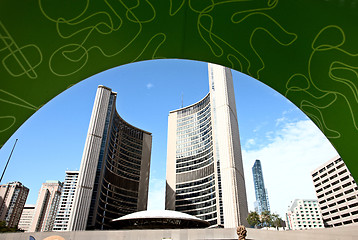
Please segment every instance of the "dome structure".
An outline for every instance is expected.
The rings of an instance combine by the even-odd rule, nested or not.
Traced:
[[[209,227],[209,223],[206,221],[191,215],[175,211],[167,210],[148,210],[146,211],[141,211],[129,214],[119,218],[112,220],[113,229],[171,229],[176,228],[180,229],[193,228],[204,228]]]

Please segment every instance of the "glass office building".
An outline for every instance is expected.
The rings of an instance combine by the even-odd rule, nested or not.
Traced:
[[[131,125],[122,119],[117,112],[115,106],[116,98],[117,94],[107,87],[99,86],[97,91],[82,159],[74,201],[69,224],[69,230],[102,229],[111,229],[111,222],[112,220],[137,211],[146,210],[147,206],[150,162],[152,138],[151,133],[142,130]]]
[[[175,210],[192,215],[209,222],[211,226],[219,226],[227,228],[236,227],[241,224],[246,225],[247,209],[246,191],[244,178],[235,101],[233,89],[233,82],[230,69],[214,64],[209,64],[209,81],[210,91],[203,99],[196,103],[187,107],[169,112],[168,129],[166,204],[166,210]]]
[[[253,177],[255,190],[255,194],[256,200],[254,204],[255,208],[255,211],[260,214],[264,211],[270,211],[268,196],[267,191],[265,187],[263,176],[261,163],[260,160],[256,160],[252,168]]]

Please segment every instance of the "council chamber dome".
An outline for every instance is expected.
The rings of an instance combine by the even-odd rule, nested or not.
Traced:
[[[146,211],[141,211],[129,214],[119,218],[112,220],[113,229],[177,229],[200,228],[205,228],[210,226],[209,222],[193,216],[183,213],[175,211],[167,210],[148,210]]]

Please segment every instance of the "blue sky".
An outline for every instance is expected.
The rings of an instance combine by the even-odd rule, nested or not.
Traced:
[[[47,180],[64,180],[65,171],[79,169],[95,94],[98,85],[107,86],[117,93],[117,111],[128,123],[152,133],[153,137],[149,198],[148,209],[164,209],[165,174],[167,131],[167,117],[169,112],[182,106],[182,95],[184,107],[198,101],[208,93],[207,63],[184,60],[154,60],[121,66],[95,75],[73,86],[49,102],[24,123],[0,150],[0,169],[3,169],[16,138],[19,139],[6,173],[2,182],[19,181],[30,188],[27,204],[35,204],[41,184]],[[324,136],[301,111],[280,94],[258,81],[238,72],[233,71],[235,93],[248,199],[249,210],[253,210],[254,192],[251,168],[256,159],[261,159],[264,177],[272,212],[278,212],[282,217],[291,201],[297,198],[315,198],[310,172],[337,154]]]

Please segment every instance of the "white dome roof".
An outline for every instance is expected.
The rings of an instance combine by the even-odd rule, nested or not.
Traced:
[[[162,218],[169,219],[179,219],[188,220],[201,221],[205,221],[201,219],[191,215],[175,211],[169,210],[148,210],[146,211],[141,211],[129,214],[119,218],[112,220],[113,222],[117,221],[133,219],[164,219]]]

